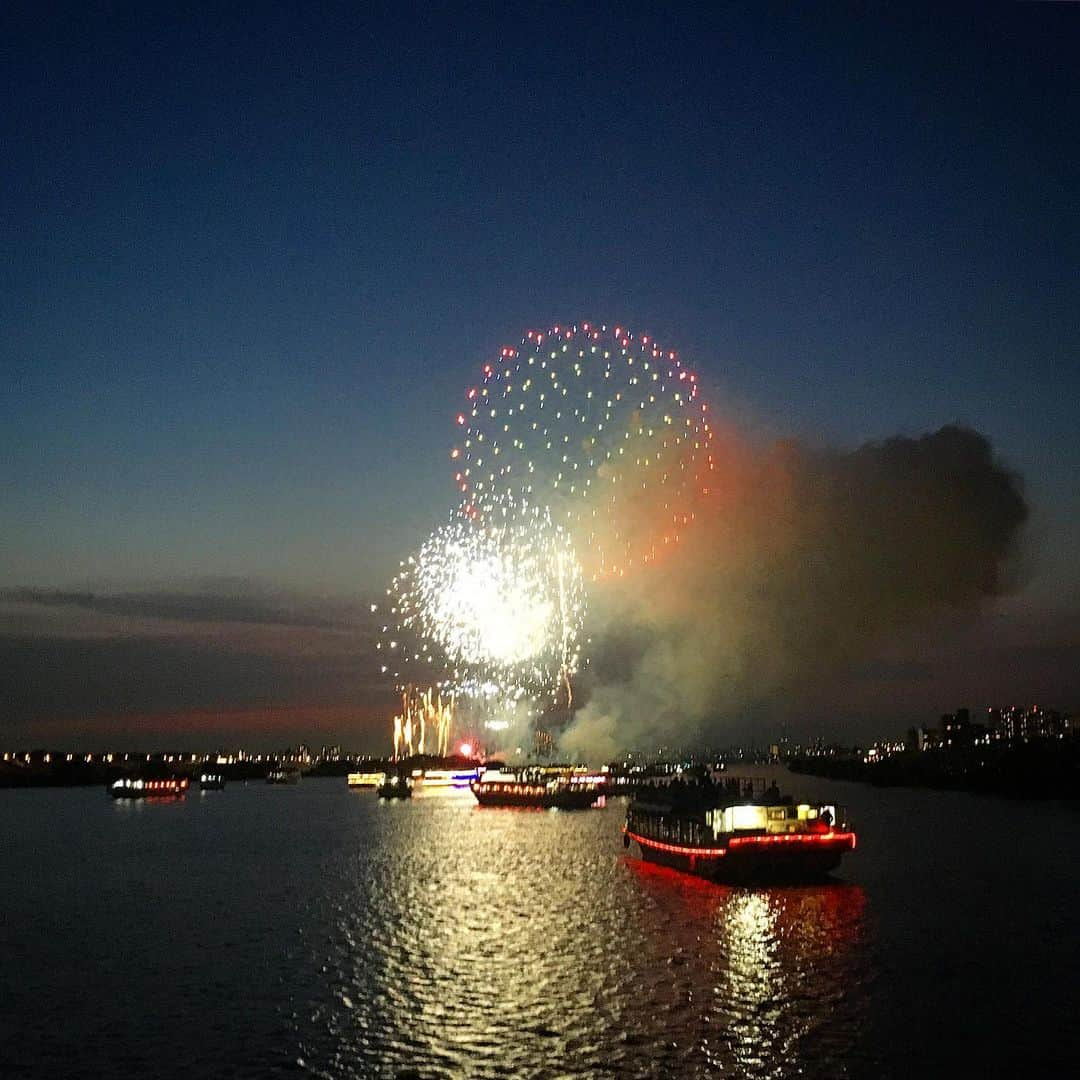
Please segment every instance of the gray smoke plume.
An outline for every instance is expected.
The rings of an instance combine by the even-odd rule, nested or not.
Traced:
[[[951,425],[916,439],[897,437],[848,452],[812,449],[793,441],[756,451],[731,436],[721,447],[716,478],[707,506],[668,558],[593,597],[593,661],[581,688],[587,702],[561,737],[561,749],[568,755],[600,760],[627,749],[718,738],[780,699],[791,701],[872,653],[893,635],[946,610],[976,613],[984,600],[1005,593],[1013,584],[1019,534],[1029,512],[1020,479],[997,460],[987,439],[971,429]]]

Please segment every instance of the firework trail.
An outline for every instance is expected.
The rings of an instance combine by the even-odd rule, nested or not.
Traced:
[[[409,687],[401,692],[402,712],[394,717],[393,755],[396,759],[416,754],[435,753],[445,757],[449,752],[455,709],[455,694],[451,692],[444,696],[441,689],[418,690],[414,687]],[[435,742],[433,746],[427,743],[428,730],[434,733]]]

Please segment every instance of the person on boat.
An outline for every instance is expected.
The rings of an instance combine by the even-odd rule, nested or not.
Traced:
[[[774,779],[763,794],[762,799],[763,804],[768,805],[774,805],[779,803],[781,799],[781,793]]]

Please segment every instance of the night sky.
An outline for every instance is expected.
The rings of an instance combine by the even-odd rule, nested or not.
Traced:
[[[0,175],[0,462],[0,742],[21,745],[200,745],[230,739],[271,746],[299,736],[385,751],[389,716],[364,613],[398,563],[452,507],[453,413],[480,365],[528,328],[581,319],[621,321],[680,349],[718,413],[756,444],[789,438],[842,449],[958,423],[980,432],[1023,481],[1031,507],[1015,590],[961,625],[951,616],[913,652],[896,643],[790,722],[796,734],[875,736],[958,706],[1034,698],[1068,709],[1080,706],[1080,157],[1077,5],[702,11],[703,4],[636,14],[626,5],[469,6],[456,12],[356,4],[181,6],[16,4],[0,17]],[[755,734],[737,715],[721,734]]]

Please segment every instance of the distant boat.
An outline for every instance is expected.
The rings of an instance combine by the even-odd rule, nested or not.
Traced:
[[[727,882],[768,881],[798,882],[820,880],[839,865],[844,854],[856,848],[856,834],[846,819],[844,808],[833,804],[796,803],[782,799],[775,788],[756,796],[740,793],[737,782],[734,787],[720,786],[714,790],[694,785],[665,792],[662,788],[635,797],[630,803],[623,831],[624,846],[638,843],[642,859],[712,880]]]
[[[347,774],[347,785],[351,788],[377,788],[384,782],[386,775],[384,772],[354,772]]]
[[[204,773],[199,775],[199,784],[201,790],[224,790],[226,784],[226,780],[224,775],[220,773]]]
[[[481,807],[503,807],[575,809],[584,809],[593,805],[606,792],[606,785],[600,777],[579,775],[572,772],[556,772],[553,776],[548,772],[539,770],[516,773],[498,770],[486,772],[469,786]]]
[[[267,783],[272,784],[296,784],[300,781],[301,775],[299,768],[278,768],[269,772],[267,776]]]
[[[479,771],[476,767],[468,769],[430,769],[414,772],[414,779],[424,790],[435,789],[466,789],[479,775]]]
[[[396,799],[411,798],[413,793],[413,783],[412,778],[404,774],[387,774],[377,790],[378,796],[385,799]]]
[[[117,779],[107,786],[108,793],[115,799],[166,798],[182,797],[186,792],[190,782],[187,777],[156,779],[150,779],[125,777]]]

